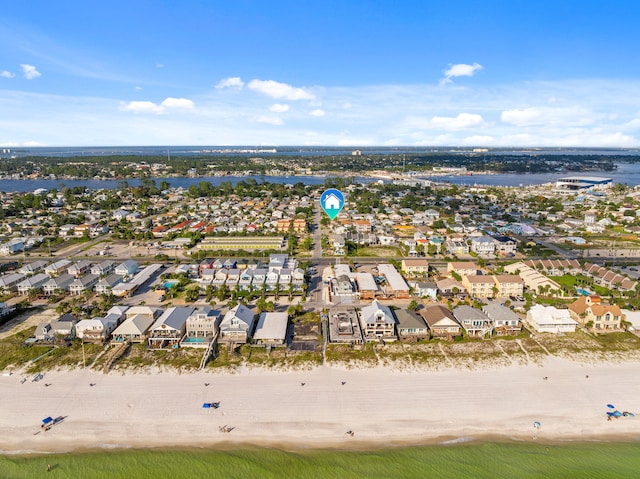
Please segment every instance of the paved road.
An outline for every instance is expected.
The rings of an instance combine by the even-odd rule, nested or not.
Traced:
[[[321,233],[321,208],[318,200],[315,206],[314,219],[314,223],[315,224],[311,225],[313,234],[314,247],[313,256],[313,260],[317,260],[322,258]]]

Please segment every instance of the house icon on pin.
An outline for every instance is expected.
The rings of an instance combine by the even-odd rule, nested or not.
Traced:
[[[341,209],[341,201],[335,194],[331,193],[325,197],[324,202],[324,208],[327,210]]]

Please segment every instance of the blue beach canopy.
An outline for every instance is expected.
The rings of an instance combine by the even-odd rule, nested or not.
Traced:
[[[53,418],[51,417],[47,417],[42,420],[43,424],[45,424],[45,425],[53,421]]]
[[[611,404],[607,404],[607,407],[611,409],[615,409],[615,406]]]

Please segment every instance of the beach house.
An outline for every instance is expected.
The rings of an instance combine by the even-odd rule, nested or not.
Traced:
[[[285,344],[288,324],[288,314],[285,312],[263,312],[260,315],[253,337],[253,343],[268,346],[281,346]]]
[[[81,320],[76,324],[76,336],[83,341],[98,343],[102,343],[107,340],[123,318],[126,307],[117,306],[110,309],[104,317],[99,317]]]
[[[392,312],[389,307],[380,303],[375,299],[370,305],[363,307],[360,313],[360,317],[361,327],[366,341],[394,341],[397,339],[396,330],[396,320]]]
[[[153,308],[146,306],[134,306],[125,311],[125,315],[126,319],[112,332],[112,341],[117,342],[129,341],[141,343],[147,341],[147,334],[149,329],[159,315],[163,313],[161,308]]]
[[[518,334],[521,332],[522,326],[520,319],[517,314],[510,309],[500,304],[495,303],[491,303],[484,306],[482,309],[485,314],[493,322],[493,329],[497,336],[513,336]]]
[[[206,305],[195,309],[187,319],[186,324],[186,332],[181,344],[182,347],[208,347],[211,342],[215,339],[218,333],[218,328],[221,317],[221,313],[210,306]]]
[[[600,296],[594,295],[581,297],[567,306],[572,319],[584,326],[589,325],[599,332],[609,332],[621,329],[621,323],[624,318],[623,314],[619,306],[606,304],[602,302]]]
[[[425,321],[430,331],[430,336],[433,338],[452,340],[454,337],[462,335],[462,328],[453,315],[445,306],[437,304],[439,305],[428,305],[419,312]]]
[[[186,321],[195,309],[191,307],[171,307],[164,312],[149,329],[148,336],[148,343],[149,349],[168,349],[177,348],[186,331]]]
[[[527,322],[538,332],[546,332],[556,334],[575,332],[576,327],[578,323],[571,317],[568,309],[559,309],[552,306],[544,306],[540,304],[536,304],[530,308],[527,314]]]
[[[255,314],[252,310],[242,304],[238,304],[226,313],[220,324],[220,342],[243,343],[247,342],[253,330]]]
[[[472,337],[483,338],[488,335],[491,336],[492,326],[492,321],[482,311],[467,305],[463,305],[453,309],[453,314],[456,319],[463,327],[468,337]]]
[[[330,342],[335,343],[358,345],[363,343],[363,337],[359,321],[357,312],[354,307],[347,307],[341,306],[332,308],[328,315],[329,329],[329,338]]]
[[[430,335],[429,330],[423,318],[417,312],[404,309],[396,309],[394,312],[396,318],[398,322],[397,326],[399,340],[406,342],[416,342],[414,341],[429,339]]]

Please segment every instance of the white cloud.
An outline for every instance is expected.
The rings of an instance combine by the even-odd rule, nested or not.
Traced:
[[[482,125],[484,121],[481,115],[469,113],[461,113],[454,117],[435,116],[430,119],[415,117],[407,119],[406,122],[407,126],[414,128],[424,129],[458,130],[476,127]]]
[[[133,145],[137,144],[220,145],[262,144],[283,145],[303,144],[356,146],[367,145],[438,146],[442,145],[539,146],[565,146],[640,147],[640,82],[604,79],[548,82],[525,82],[464,89],[443,88],[433,84],[399,85],[371,85],[315,87],[316,100],[303,102],[302,109],[291,101],[271,99],[253,92],[246,95],[222,95],[212,88],[189,100],[141,93],[132,97],[152,101],[124,102],[102,97],[40,94],[0,87],[0,102],[3,112],[0,118],[0,142],[20,144],[30,141],[52,146],[78,143],[76,132],[82,129],[84,145]],[[273,104],[289,104],[288,112],[268,111]],[[328,114],[321,120],[308,114],[315,109],[322,109]],[[147,86],[134,81],[129,84],[129,92],[136,85]],[[552,104],[547,101],[551,96],[558,100]],[[353,107],[344,110],[345,102]]]
[[[121,107],[121,110],[126,111],[130,111],[136,113],[151,113],[160,114],[164,112],[164,108],[159,105],[154,103],[150,101],[131,101]]]
[[[20,64],[24,77],[29,80],[37,78],[41,76],[41,73],[37,70],[35,66],[27,64]]]
[[[543,112],[538,108],[529,108],[522,110],[509,110],[501,112],[501,121],[518,126],[522,126],[538,124],[542,122]]]
[[[162,63],[156,63],[156,68],[163,68],[166,66]]]
[[[283,113],[289,111],[290,107],[286,104],[273,104],[269,109],[270,111],[278,113]]]
[[[137,91],[141,91],[142,89],[142,87],[138,86],[136,86],[135,89]]]
[[[562,108],[542,107],[530,107],[524,109],[506,110],[501,113],[501,121],[517,126],[556,125],[571,126],[592,124],[602,116],[584,107],[566,107]]]
[[[354,137],[350,137],[348,138],[341,138],[338,142],[338,146],[368,146],[373,144],[371,140],[367,138],[361,137],[360,138]]]
[[[320,109],[315,109],[308,114],[315,117],[321,117],[326,115],[326,113],[324,110]]]
[[[215,87],[217,89],[222,89],[227,88],[240,90],[244,87],[244,83],[240,77],[231,77],[220,80]]]
[[[314,95],[301,88],[294,87],[290,85],[270,80],[261,80],[255,79],[249,82],[248,87],[250,89],[264,94],[270,97],[278,99],[284,99],[292,101],[301,100],[312,100],[316,97]]]
[[[7,148],[28,147],[39,147],[44,146],[40,143],[35,141],[25,141],[20,143],[14,142],[0,142],[0,147],[3,148]]]
[[[182,98],[175,98],[169,97],[161,102],[160,106],[166,108],[190,109],[193,109],[195,105],[193,101],[188,99]]]
[[[0,77],[5,78],[13,78],[15,77],[15,73],[10,72],[6,70],[4,70],[0,72]]]
[[[278,117],[268,116],[261,116],[257,118],[256,117],[256,121],[260,123],[264,123],[278,126],[279,125],[283,125],[283,122],[284,123],[282,119]]]
[[[491,145],[495,143],[495,138],[491,136],[485,135],[486,136],[480,135],[473,135],[475,136],[470,136],[462,139],[461,143],[465,145],[473,146],[480,145]]]
[[[445,70],[444,74],[445,76],[440,81],[441,85],[442,84],[452,83],[452,78],[463,76],[468,76],[470,77],[480,70],[484,67],[476,62],[471,65],[467,64],[457,64],[451,65],[449,69]]]
[[[159,115],[167,112],[168,109],[177,109],[190,110],[195,107],[194,101],[184,98],[176,98],[168,97],[159,104],[149,101],[131,101],[121,106],[120,109],[124,111],[130,111],[136,113],[151,113]]]

